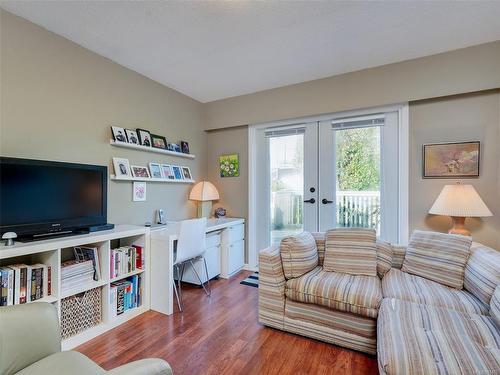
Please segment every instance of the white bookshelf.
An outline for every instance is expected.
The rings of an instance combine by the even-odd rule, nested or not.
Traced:
[[[111,174],[110,179],[114,181],[138,181],[147,182],[168,183],[178,183],[191,184],[195,183],[195,180],[189,179],[182,179],[175,180],[171,179],[155,178],[133,177],[116,177],[116,175],[112,175]]]
[[[161,154],[191,159],[194,159],[196,156],[192,154],[188,154],[180,152],[173,151],[167,150],[151,147],[140,145],[125,142],[110,140],[110,144],[113,146],[118,147],[138,150],[141,151]]]
[[[118,225],[112,230],[48,240],[25,243],[17,243],[9,248],[0,244],[0,266],[6,266],[17,263],[31,264],[36,263],[43,263],[51,267],[51,295],[30,303],[48,302],[56,306],[60,317],[61,300],[74,295],[96,288],[101,288],[101,308],[102,316],[101,323],[63,341],[62,346],[64,350],[71,349],[141,314],[150,309],[150,295],[149,275],[150,261],[149,238],[149,228],[129,225]],[[61,291],[61,264],[68,256],[74,246],[88,246],[97,247],[101,272],[100,279],[65,291]],[[109,292],[111,283],[135,275],[141,275],[142,300],[140,306],[126,311],[115,317],[109,316],[110,304]],[[110,250],[118,246],[118,241],[120,246],[125,246],[135,244],[143,247],[143,255],[145,259],[144,268],[110,279]]]

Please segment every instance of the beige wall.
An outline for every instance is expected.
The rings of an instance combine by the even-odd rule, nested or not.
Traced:
[[[423,99],[496,88],[500,87],[500,41],[490,43],[435,55],[331,77],[217,101],[206,104],[206,129],[213,129],[315,115]]]
[[[466,224],[472,232],[474,239],[496,248],[500,250],[500,109],[500,95],[499,90],[455,96],[438,99],[413,102],[410,107],[410,229],[430,229],[440,231],[445,231],[451,226],[451,218],[426,214],[444,185],[452,183],[456,180],[428,179],[422,179],[422,144],[455,141],[481,140],[481,154],[480,177],[476,179],[463,179],[462,182],[472,184],[495,216],[488,218],[468,218]]]
[[[0,154],[7,156],[79,162],[112,166],[111,161],[113,156],[128,158],[132,164],[145,165],[150,162],[163,162],[190,166],[195,179],[206,178],[206,135],[203,131],[203,113],[202,104],[108,60],[14,15],[1,10],[1,81]],[[108,197],[108,221],[115,223],[128,223],[141,224],[152,219],[154,210],[160,207],[165,208],[169,218],[181,219],[195,215],[197,207],[186,199],[191,185],[179,184],[147,183],[147,202],[132,202],[132,182],[109,182]],[[198,156],[194,161],[155,154],[117,148],[109,146],[111,124],[132,128],[140,127],[165,136],[172,141],[187,140],[193,153]]]

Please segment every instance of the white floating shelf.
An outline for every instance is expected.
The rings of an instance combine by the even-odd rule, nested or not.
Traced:
[[[195,180],[177,180],[158,178],[152,178],[130,177],[124,177],[126,178],[121,177],[119,178],[114,175],[111,175],[110,179],[114,181],[137,181],[150,182],[171,183],[182,183],[191,184],[195,183]]]
[[[186,158],[190,159],[194,159],[196,155],[178,152],[167,150],[139,145],[119,141],[111,140],[110,141],[111,146],[126,148],[155,153]]]

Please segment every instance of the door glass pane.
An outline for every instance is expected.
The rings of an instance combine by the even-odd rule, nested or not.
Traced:
[[[286,136],[274,137],[269,138],[269,142],[271,195],[271,205],[270,209],[271,213],[271,243],[276,244],[280,242],[283,237],[303,231],[303,205],[304,167],[304,134],[295,134]]]
[[[355,128],[335,130],[336,174],[336,222],[338,227],[356,227],[375,228],[379,233],[380,225],[380,126],[372,126],[374,127]]]

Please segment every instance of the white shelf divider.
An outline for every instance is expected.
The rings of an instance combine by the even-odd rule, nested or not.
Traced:
[[[110,143],[112,146],[125,148],[134,149],[141,151],[149,152],[167,155],[185,158],[192,159],[196,157],[194,154],[189,154],[167,150],[151,147],[133,144],[125,142],[110,140]]]
[[[153,178],[131,177],[116,177],[116,175],[112,175],[111,174],[110,179],[114,181],[138,181],[149,182],[170,183],[182,183],[191,184],[195,183],[195,180],[184,180],[186,179],[180,180],[165,179],[159,178]]]

